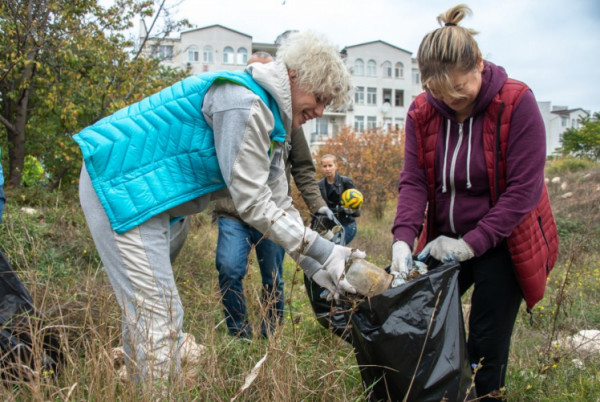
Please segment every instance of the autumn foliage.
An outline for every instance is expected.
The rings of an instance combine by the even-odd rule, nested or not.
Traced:
[[[362,192],[364,199],[363,209],[368,208],[372,210],[377,218],[381,218],[386,205],[390,201],[394,200],[397,196],[397,186],[403,159],[404,147],[404,133],[397,131],[384,132],[380,128],[359,133],[354,132],[351,128],[346,128],[334,138],[331,138],[317,150],[315,157],[318,181],[322,178],[319,162],[321,157],[326,154],[332,154],[336,156],[338,161],[338,173],[352,178],[358,190]]]
[[[159,65],[161,60],[143,55],[139,46],[129,39],[131,26],[142,18],[151,18],[150,28],[145,39],[159,34],[158,27],[163,19],[168,17],[168,9],[153,1],[122,0],[109,2],[49,0],[1,0],[0,8],[0,145],[5,151],[3,158],[8,184],[15,187],[25,184],[22,177],[27,176],[25,162],[27,157],[36,159],[43,167],[51,183],[51,188],[76,185],[81,165],[81,152],[71,136],[83,128],[121,108],[144,98],[185,77],[185,71]],[[169,31],[189,26],[186,20],[167,23]],[[115,3],[105,8],[100,3]]]

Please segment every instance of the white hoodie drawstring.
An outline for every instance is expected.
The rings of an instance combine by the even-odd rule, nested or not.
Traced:
[[[450,128],[451,124],[450,119],[447,119],[447,128],[446,133],[445,150],[443,164],[443,176],[442,189],[442,193],[446,193],[447,192],[446,183],[446,171],[447,159],[449,143]]]
[[[466,173],[466,185],[467,189],[470,189],[472,185],[471,186],[470,177],[470,164],[471,152],[472,132],[473,118],[471,117],[469,121],[469,136],[468,147]]]

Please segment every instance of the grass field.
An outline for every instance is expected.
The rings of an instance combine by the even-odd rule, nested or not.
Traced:
[[[119,380],[111,350],[120,344],[120,310],[99,260],[74,193],[47,193],[42,189],[8,190],[8,203],[0,231],[1,247],[34,299],[35,304],[45,317],[45,324],[59,332],[66,358],[65,367],[58,376],[45,372],[36,373],[33,379],[4,381],[0,396],[4,400],[154,400],[157,395],[145,394],[129,382]],[[286,308],[284,325],[269,339],[238,340],[227,335],[222,313],[214,260],[217,230],[207,212],[194,217],[190,236],[174,267],[185,310],[184,327],[207,349],[186,383],[171,385],[170,400],[261,400],[360,401],[365,399],[353,350],[346,342],[326,331],[315,321],[303,286],[302,273],[288,257],[285,262]],[[546,296],[534,309],[532,322],[523,305],[514,332],[505,392],[511,401],[597,401],[600,395],[600,352],[587,350],[590,344],[574,348],[562,341],[581,330],[600,329],[600,166],[566,161],[549,162],[547,177],[561,179],[548,183],[561,237],[560,258],[549,279]],[[367,251],[369,260],[381,266],[389,265],[391,236],[390,229],[396,206],[391,204],[382,220],[375,220],[366,207],[359,221],[359,230],[353,246]],[[260,274],[253,260],[246,281],[246,294],[252,322],[258,323],[260,316]],[[245,381],[260,361],[254,380],[242,391]]]

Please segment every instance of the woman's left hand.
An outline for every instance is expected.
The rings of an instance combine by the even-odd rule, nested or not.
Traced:
[[[419,260],[423,261],[430,255],[439,261],[446,262],[453,260],[460,262],[468,260],[474,257],[474,253],[470,246],[462,239],[456,239],[445,236],[440,236],[427,244],[418,256]]]

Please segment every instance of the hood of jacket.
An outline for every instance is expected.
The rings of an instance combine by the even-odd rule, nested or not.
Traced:
[[[482,80],[480,90],[475,102],[475,106],[469,117],[475,116],[485,111],[495,95],[498,93],[506,81],[508,76],[503,67],[494,64],[488,61],[484,60],[484,67],[482,73]],[[455,112],[443,102],[435,98],[429,93],[427,93],[427,101],[439,111],[445,119],[455,120]]]
[[[279,61],[268,63],[254,63],[246,67],[245,71],[249,73],[258,84],[273,97],[278,105],[282,121],[286,132],[290,132],[292,121],[292,107],[291,90],[288,71],[285,65]]]

